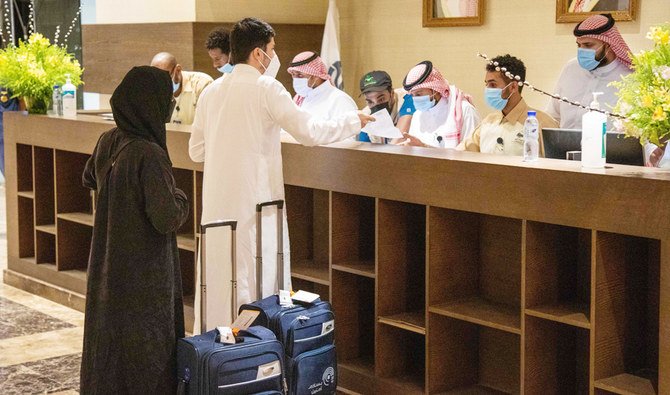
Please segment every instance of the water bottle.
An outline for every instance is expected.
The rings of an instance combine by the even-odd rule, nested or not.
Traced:
[[[54,85],[53,89],[52,100],[52,107],[53,115],[58,116],[62,116],[63,114],[62,99],[62,95],[61,90],[59,85]]]
[[[67,84],[63,85],[62,91],[63,115],[66,117],[76,117],[77,112],[76,101],[76,87],[72,83],[69,74],[66,74],[66,83]]]
[[[528,162],[537,161],[539,154],[539,123],[536,117],[536,111],[528,111],[528,116],[524,124],[524,161]]]

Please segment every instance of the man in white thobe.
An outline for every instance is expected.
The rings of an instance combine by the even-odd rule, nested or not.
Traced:
[[[456,148],[461,141],[470,137],[480,120],[479,115],[471,102],[471,97],[447,81],[440,72],[430,61],[423,61],[412,68],[403,81],[404,89],[412,95],[413,104],[416,110],[412,117],[409,132],[404,134],[405,138],[393,143],[404,145],[445,148]]]
[[[617,101],[617,88],[609,85],[613,81],[618,81],[622,77],[632,72],[631,65],[630,50],[620,34],[611,15],[593,15],[577,25],[574,30],[576,41],[578,47],[577,58],[570,60],[564,67],[558,80],[555,93],[560,96],[587,106],[593,101],[593,92],[603,92],[598,100],[602,109],[610,111]],[[564,102],[552,99],[545,112],[559,122],[561,129],[581,129],[583,115],[588,111]],[[612,128],[612,121],[611,116],[608,120],[608,128]]]
[[[293,101],[304,110],[323,119],[332,119],[348,112],[358,110],[355,101],[347,94],[334,86],[328,73],[328,69],[319,55],[311,51],[306,51],[295,56],[286,71],[293,77],[293,87],[296,94]]]
[[[289,93],[275,78],[280,62],[275,53],[274,31],[269,24],[254,18],[247,18],[236,23],[231,32],[231,54],[235,66],[231,74],[212,83],[203,94],[198,106],[189,144],[189,153],[192,160],[204,163],[202,223],[225,218],[237,220],[237,285],[238,305],[275,293],[277,288],[290,289],[290,264],[288,234],[284,225],[284,251],[285,257],[284,284],[277,284],[276,255],[276,210],[272,208],[263,211],[263,295],[256,295],[255,253],[256,249],[255,206],[259,203],[285,198],[281,154],[280,130],[284,129],[303,145],[325,144],[345,139],[357,133],[371,118],[353,111],[328,121],[315,118],[295,105]],[[231,292],[230,282],[229,241],[221,237],[213,237],[208,232],[207,245],[207,328],[230,324],[231,314],[230,308]],[[199,329],[199,299],[196,295],[196,334]]]

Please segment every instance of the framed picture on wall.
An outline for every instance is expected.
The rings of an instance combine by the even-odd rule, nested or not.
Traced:
[[[556,0],[556,23],[569,23],[580,22],[592,15],[597,14],[608,13],[612,14],[613,18],[618,21],[631,21],[635,19],[639,0]]]
[[[484,18],[484,0],[423,0],[423,27],[466,26],[482,25]]]

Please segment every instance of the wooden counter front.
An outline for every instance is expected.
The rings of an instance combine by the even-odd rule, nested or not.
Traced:
[[[579,163],[544,159],[528,164],[517,158],[421,148],[386,146],[347,142],[324,147],[306,147],[284,141],[283,153],[294,287],[317,292],[332,302],[336,316],[340,387],[360,393],[514,393],[670,394],[670,205],[670,173],[654,169],[614,165],[602,170],[582,170]],[[92,224],[92,198],[81,185],[81,171],[100,134],[114,126],[91,115],[70,119],[5,114],[8,245],[8,266],[4,281],[81,309],[85,292],[85,275]],[[187,305],[187,318],[192,323],[196,229],[201,211],[202,166],[188,159],[188,129],[182,126],[168,132],[168,144],[178,186],[186,191],[193,205],[189,221],[178,233]]]

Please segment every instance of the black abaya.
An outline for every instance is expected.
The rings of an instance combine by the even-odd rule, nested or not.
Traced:
[[[97,205],[89,263],[80,390],[82,394],[174,394],[176,386],[176,340],[184,334],[181,276],[175,232],[187,218],[189,209],[185,194],[176,188],[166,144],[164,121],[168,115],[172,93],[169,75],[155,68],[144,66],[131,69],[114,93],[111,103],[117,127],[101,136],[83,174],[83,185],[97,191]]]

